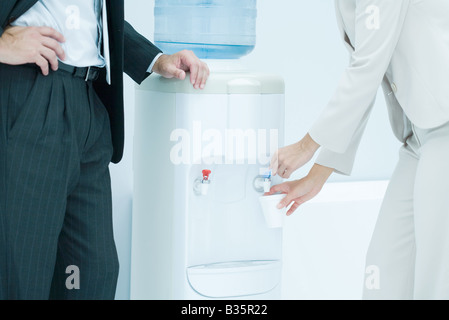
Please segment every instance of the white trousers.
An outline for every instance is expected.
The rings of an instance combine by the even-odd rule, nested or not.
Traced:
[[[363,294],[363,299],[449,299],[449,123],[437,128],[424,130],[412,125],[413,134],[401,148],[399,161],[387,189],[368,251],[366,262],[366,273]]]

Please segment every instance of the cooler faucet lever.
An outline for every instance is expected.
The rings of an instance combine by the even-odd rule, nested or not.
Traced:
[[[270,191],[271,187],[272,179],[272,173],[271,169],[261,169],[260,171],[260,175],[257,176],[254,180],[254,187],[258,192],[262,192],[266,193]]]
[[[271,177],[264,177],[263,188],[264,188],[264,192],[266,193],[270,191],[271,187]]]
[[[210,179],[211,170],[204,170],[202,171],[203,177],[202,183],[206,183],[209,184],[210,182],[209,177]]]
[[[208,193],[211,180],[210,181],[211,170],[203,170],[202,173],[202,179],[196,179],[194,183],[194,192],[198,195],[206,196]]]

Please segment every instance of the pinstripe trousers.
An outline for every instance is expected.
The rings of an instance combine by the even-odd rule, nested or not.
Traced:
[[[422,129],[412,124],[412,133],[400,150],[398,163],[389,183],[381,208],[368,251],[366,261],[366,274],[363,293],[363,299],[397,300],[426,299],[436,300],[449,299],[449,135],[449,122],[441,126],[430,129]]]
[[[108,113],[92,88],[92,83],[74,77],[63,71],[53,72],[45,78],[35,66],[10,66],[0,64],[0,299],[30,300],[65,299],[114,299],[118,273],[118,259],[113,236],[111,186],[108,166],[112,155],[112,145]]]

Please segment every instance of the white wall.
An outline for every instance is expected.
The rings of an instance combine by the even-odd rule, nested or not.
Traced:
[[[348,61],[348,55],[340,39],[335,19],[334,2],[329,0],[258,0],[257,44],[255,50],[241,61],[249,67],[282,75],[286,82],[286,143],[290,144],[302,138],[323,109],[332,95],[342,72]],[[134,103],[134,83],[125,75],[126,129],[125,157],[120,164],[111,166],[114,201],[114,218],[116,239],[121,265],[121,270],[117,295],[117,299],[129,299],[129,275],[132,193],[132,150]],[[396,162],[399,144],[395,139],[389,126],[383,95],[380,94],[361,144],[352,176],[348,177],[336,175],[332,176],[330,181],[384,180],[389,178]],[[126,5],[126,18],[136,29],[153,41],[154,21],[153,14],[154,0],[127,0]],[[306,174],[311,165],[308,165],[296,172],[292,178],[300,178]]]

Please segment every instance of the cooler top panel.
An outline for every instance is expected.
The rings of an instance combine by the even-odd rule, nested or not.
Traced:
[[[251,72],[212,72],[208,80],[206,86],[203,90],[198,90],[194,89],[190,82],[190,75],[188,72],[184,80],[172,79],[166,79],[161,76],[154,74],[149,77],[140,85],[135,86],[137,90],[152,91],[171,93],[209,94],[285,94],[285,84],[283,78],[278,75],[265,73]]]

